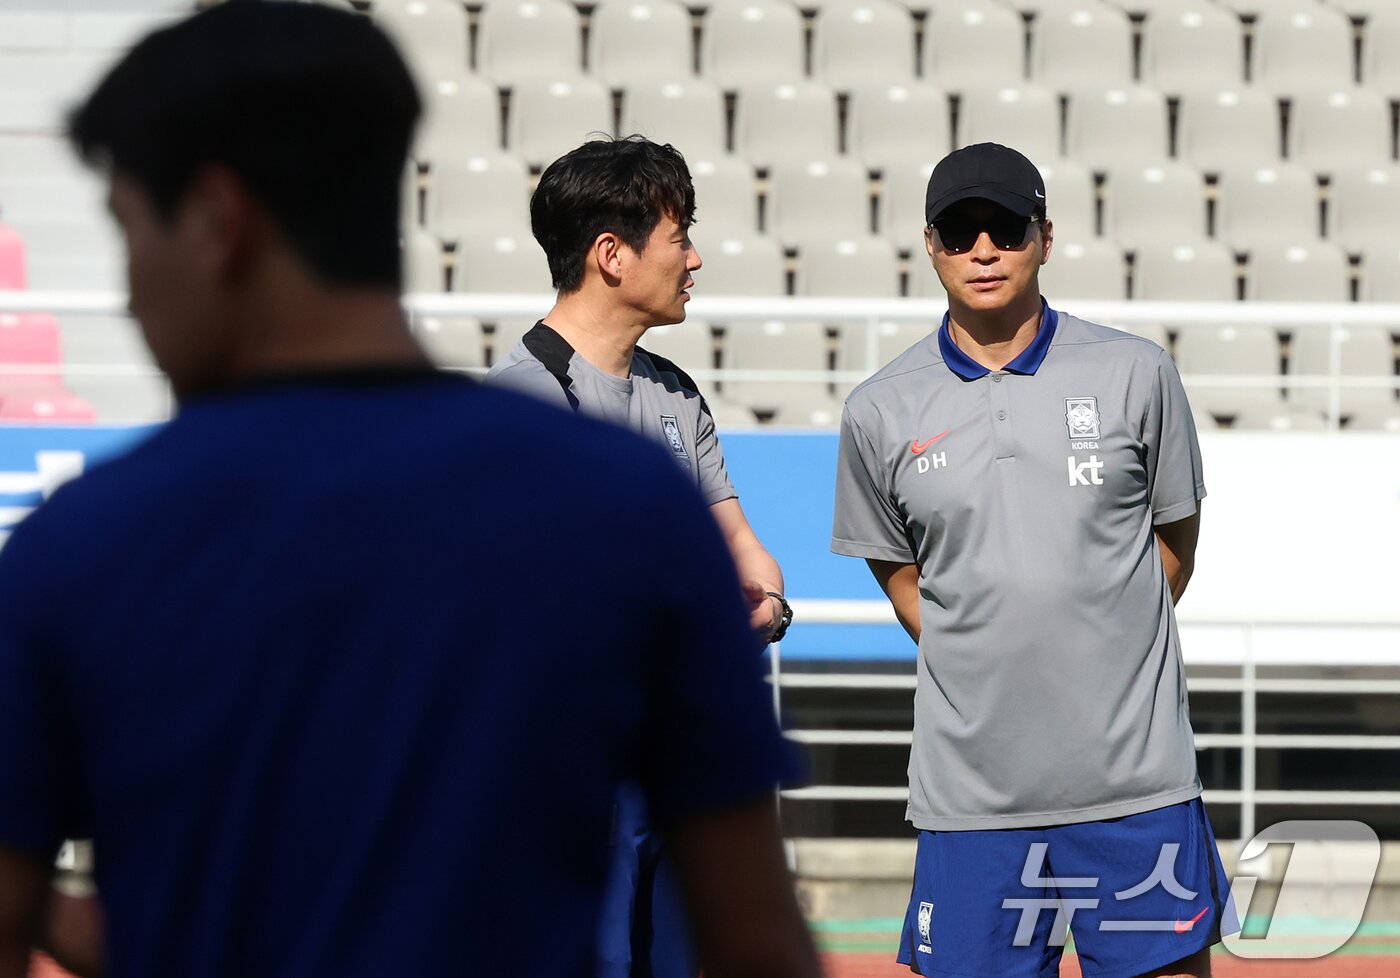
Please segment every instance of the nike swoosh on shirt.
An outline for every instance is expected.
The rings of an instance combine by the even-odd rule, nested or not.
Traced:
[[[911,452],[917,455],[921,454],[932,444],[950,433],[952,429],[948,429],[922,443],[915,440],[911,442]]]
[[[1183,923],[1179,918],[1175,923],[1175,932],[1179,934],[1189,932],[1200,919],[1211,909],[1207,906],[1188,922]]]

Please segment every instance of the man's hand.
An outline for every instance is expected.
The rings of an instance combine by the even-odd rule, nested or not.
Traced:
[[[782,608],[777,600],[769,596],[764,585],[756,581],[743,581],[741,587],[749,609],[749,622],[751,627],[762,641],[769,642],[782,621]]]

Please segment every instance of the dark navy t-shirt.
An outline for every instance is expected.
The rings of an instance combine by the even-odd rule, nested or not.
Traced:
[[[0,843],[49,859],[63,837],[93,837],[99,888],[108,912],[109,974],[117,978],[438,974],[575,976],[589,974],[614,790],[625,776],[641,780],[662,818],[678,818],[764,796],[789,769],[728,553],[698,493],[662,450],[637,436],[504,392],[439,374],[296,378],[195,401],[140,447],[62,489],[13,534],[0,559]],[[666,539],[666,547],[639,546],[638,535]]]

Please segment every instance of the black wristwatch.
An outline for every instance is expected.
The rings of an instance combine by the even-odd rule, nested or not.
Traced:
[[[770,643],[781,641],[788,629],[793,619],[793,610],[781,593],[768,591],[766,594],[770,597],[775,598],[779,601],[782,611],[781,621],[776,629],[769,638]]]

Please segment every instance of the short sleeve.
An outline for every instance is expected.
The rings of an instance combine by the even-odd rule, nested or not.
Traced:
[[[749,627],[734,566],[714,520],[676,465],[658,453],[655,479],[650,479],[647,509],[651,525],[667,527],[667,546],[648,548],[638,570],[658,608],[648,711],[639,776],[659,817],[684,817],[761,798],[798,777],[802,767],[796,749],[783,737],[777,721],[771,689],[765,681],[762,648]]]
[[[904,520],[888,489],[888,474],[886,465],[864,430],[853,416],[848,402],[842,418],[838,453],[831,551],[838,554],[899,562],[914,562],[915,556],[911,549]]]
[[[490,370],[485,379],[487,384],[515,391],[564,409],[572,409],[569,401],[558,379],[541,363],[533,358],[526,357],[503,362]]]
[[[1158,356],[1155,379],[1144,417],[1143,437],[1150,501],[1154,525],[1162,525],[1188,518],[1197,511],[1199,501],[1206,495],[1201,454],[1194,421],[1176,366],[1164,352]]]
[[[698,471],[698,484],[705,502],[709,505],[738,496],[728,475],[714,420],[708,405],[701,395],[696,435],[696,455]]]
[[[0,553],[0,592],[6,596],[0,604],[0,843],[31,854],[43,861],[51,860],[65,835],[66,821],[63,786],[75,773],[65,761],[64,739],[72,729],[62,714],[49,647],[40,629],[43,603],[39,581],[43,576],[25,560],[28,527],[21,525]]]

